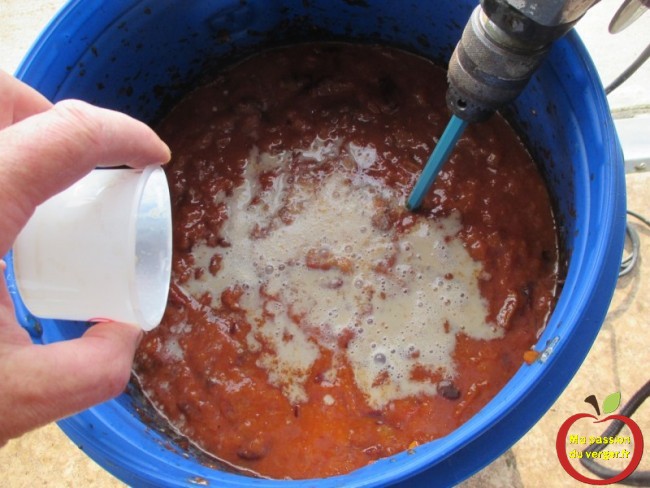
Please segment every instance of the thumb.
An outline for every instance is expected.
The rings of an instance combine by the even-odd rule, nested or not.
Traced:
[[[133,359],[137,345],[142,336],[142,331],[132,325],[116,323],[103,323],[92,326],[81,338],[45,345],[26,345],[6,351],[0,365],[0,383],[4,392],[0,397],[0,444],[37,427],[73,414],[118,395],[123,391],[129,379]]]

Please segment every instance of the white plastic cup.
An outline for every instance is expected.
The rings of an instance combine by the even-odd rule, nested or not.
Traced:
[[[171,205],[168,183],[163,169],[157,165],[142,169],[97,169],[69,188],[41,204],[15,241],[13,249],[13,263],[16,282],[20,296],[28,310],[36,317],[96,322],[113,321],[136,324],[145,330],[151,330],[160,323],[166,306],[171,273],[172,243]]]

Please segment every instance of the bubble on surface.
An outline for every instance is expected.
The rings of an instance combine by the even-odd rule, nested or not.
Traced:
[[[223,250],[220,272],[200,280],[190,279],[186,286],[189,293],[197,298],[209,290],[215,307],[223,290],[236,284],[251,287],[239,300],[252,329],[247,336],[247,349],[261,353],[259,365],[267,370],[270,382],[278,386],[292,403],[300,402],[306,396],[305,383],[322,347],[345,356],[353,371],[356,382],[372,408],[381,408],[396,399],[418,394],[435,394],[435,384],[411,380],[411,370],[417,365],[431,371],[443,371],[451,378],[454,373],[453,353],[457,332],[463,331],[472,338],[491,339],[500,334],[486,325],[487,307],[479,292],[477,276],[485,276],[455,236],[461,228],[459,215],[452,214],[433,223],[417,216],[408,230],[399,235],[396,230],[380,231],[372,224],[377,211],[376,202],[378,194],[392,202],[400,199],[368,179],[350,180],[336,172],[323,177],[316,187],[296,177],[292,187],[288,182],[292,177],[275,178],[285,183],[260,192],[258,176],[271,168],[283,168],[289,160],[287,154],[271,155],[252,150],[245,168],[244,183],[229,195],[219,196],[229,209],[230,217],[224,224],[221,237],[235,244]],[[301,153],[305,157],[335,157],[341,153],[340,143],[319,140]],[[215,249],[198,243],[192,252],[197,267],[207,266]],[[318,258],[327,263],[326,269],[309,269],[304,259],[311,249],[317,249]],[[291,209],[289,224],[276,217],[288,202]],[[343,348],[339,348],[338,337],[355,332]],[[267,229],[271,232],[251,240],[253,229]],[[308,331],[311,326],[319,330],[318,345]],[[386,376],[379,385],[373,383],[380,372]],[[259,199],[259,204],[249,205],[254,196]]]

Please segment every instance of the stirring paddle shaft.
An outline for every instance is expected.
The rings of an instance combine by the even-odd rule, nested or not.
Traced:
[[[468,123],[468,122],[452,114],[451,119],[444,131],[426,164],[407,201],[407,208],[412,211],[417,209],[421,204],[425,196],[445,162],[446,162]]]

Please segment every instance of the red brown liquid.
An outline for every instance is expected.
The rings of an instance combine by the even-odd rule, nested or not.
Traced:
[[[404,203],[449,117],[444,101],[445,71],[420,58],[387,48],[338,44],[310,44],[266,52],[233,67],[183,99],[157,129],[174,153],[168,168],[175,220],[173,285],[163,324],[146,335],[138,350],[135,371],[144,393],[175,428],[202,449],[235,466],[267,477],[300,479],[341,474],[451,432],[485,406],[522,364],[523,355],[534,343],[556,300],[558,250],[549,196],[533,161],[511,128],[497,115],[486,123],[470,125],[416,215],[405,210]]]

